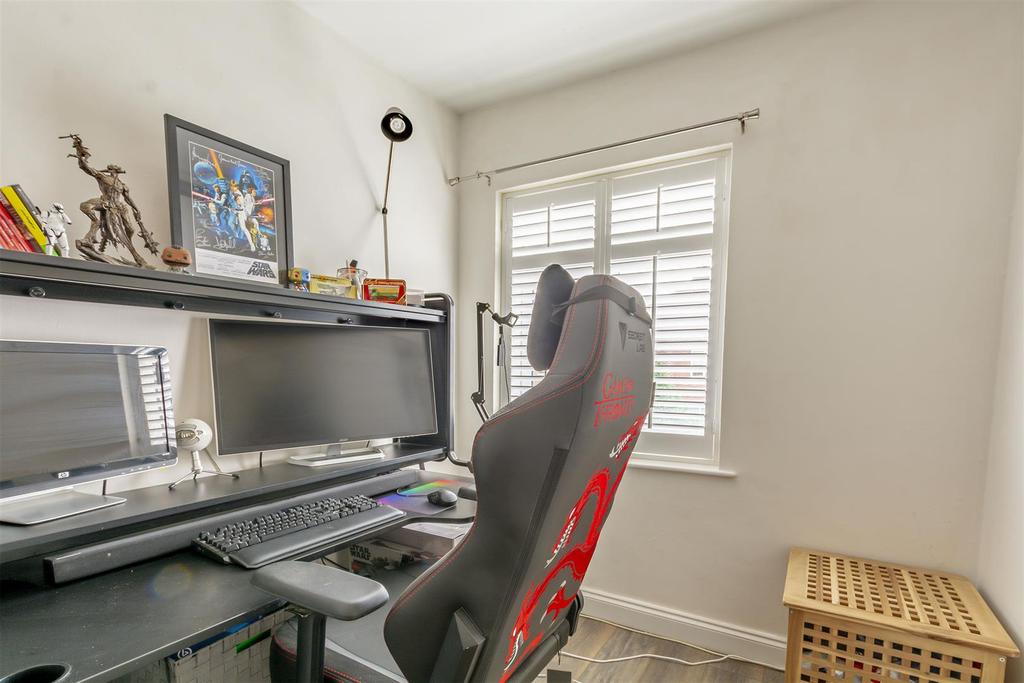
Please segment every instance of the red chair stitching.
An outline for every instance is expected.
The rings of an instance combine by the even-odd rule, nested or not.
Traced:
[[[604,326],[607,320],[607,301],[604,301],[598,323],[598,331],[594,338],[590,355],[582,370],[573,377],[569,379],[563,387],[550,394],[541,397],[533,401],[517,407],[503,414],[496,416],[483,425],[474,437],[473,450],[483,434],[492,427],[510,417],[537,406],[547,401],[562,395],[574,389],[582,383],[586,382],[596,367],[593,362],[599,353],[598,344],[600,340],[602,349],[605,336]]]
[[[481,433],[491,425],[501,421],[526,409],[533,408],[567,392],[586,382],[596,369],[596,363],[592,363],[600,353],[605,339],[604,328],[607,316],[607,302],[604,301],[598,323],[599,333],[595,335],[589,359],[580,373],[561,389],[538,400],[520,407],[487,423],[478,431],[474,446]],[[475,522],[466,537],[452,553],[439,565],[432,569],[430,573],[413,590],[402,595],[396,602],[385,619],[385,627],[393,615],[413,597],[434,577],[456,558],[467,545],[477,526]],[[584,376],[580,382],[575,382],[580,376]]]

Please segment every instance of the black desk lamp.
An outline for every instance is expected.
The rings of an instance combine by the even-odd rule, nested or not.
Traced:
[[[393,155],[394,143],[408,140],[412,135],[413,127],[410,119],[398,107],[392,107],[386,113],[381,122],[381,130],[385,137],[390,141],[388,163],[384,199],[382,208],[384,239],[385,277],[390,279],[389,264],[388,233],[388,197]]]

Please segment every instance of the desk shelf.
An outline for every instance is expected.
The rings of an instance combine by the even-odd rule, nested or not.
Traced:
[[[427,329],[430,333],[434,367],[434,385],[437,413],[438,435],[420,440],[443,448],[449,454],[454,438],[454,371],[452,361],[454,350],[454,301],[446,294],[428,294],[425,307],[404,306],[301,292],[280,287],[159,271],[0,249],[0,294],[141,307],[219,315],[237,315],[264,318],[339,324],[407,326]]]
[[[199,312],[347,324],[387,321],[417,321],[427,323],[444,323],[446,312],[435,308],[404,306],[301,292],[282,287],[225,280],[36,254],[0,250],[0,294],[72,300]]]

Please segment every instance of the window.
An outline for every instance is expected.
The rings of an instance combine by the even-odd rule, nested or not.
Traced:
[[[526,355],[526,339],[537,281],[542,270],[550,263],[561,263],[576,278],[593,273],[610,273],[637,289],[643,296],[654,321],[655,399],[634,458],[703,464],[717,464],[717,449],[728,216],[728,151],[605,174],[589,178],[507,193],[502,196],[503,250],[503,305],[520,316],[510,341],[510,379],[505,400],[515,399],[544,376],[531,368]]]

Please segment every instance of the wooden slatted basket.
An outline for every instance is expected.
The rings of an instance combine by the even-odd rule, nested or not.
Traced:
[[[787,683],[1000,683],[1004,681],[1006,658],[1020,655],[1019,650],[970,581],[961,576],[794,547],[790,553],[783,603],[790,609],[786,674]]]

